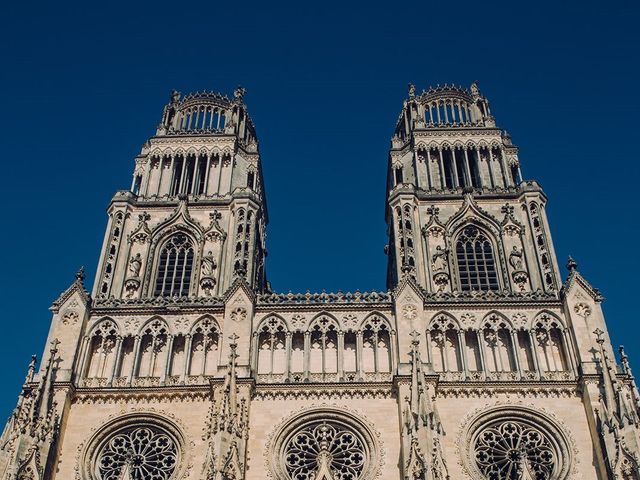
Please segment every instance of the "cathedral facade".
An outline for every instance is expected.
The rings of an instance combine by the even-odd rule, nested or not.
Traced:
[[[157,129],[136,158],[131,189],[117,192],[108,207],[108,221],[92,292],[85,290],[83,271],[55,302],[47,346],[40,362],[32,358],[19,399],[0,439],[0,480],[532,480],[640,480],[640,397],[624,351],[617,364],[601,308],[602,295],[585,280],[571,259],[563,282],[545,211],[547,198],[537,182],[522,179],[517,147],[492,116],[488,101],[474,83],[469,89],[450,86],[430,88],[419,94],[411,84],[391,140],[387,180],[387,290],[382,292],[278,293],[272,291],[265,272],[267,209],[258,139],[239,87],[231,98],[217,93],[172,94]]]

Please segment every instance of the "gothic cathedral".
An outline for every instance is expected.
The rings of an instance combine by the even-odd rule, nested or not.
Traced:
[[[85,291],[83,271],[53,304],[49,339],[40,363],[33,357],[18,402],[0,438],[0,480],[570,480],[640,479],[640,396],[624,350],[617,364],[601,308],[602,295],[583,278],[570,258],[563,283],[545,211],[547,198],[537,182],[522,179],[517,147],[492,116],[488,101],[473,83],[469,89],[442,85],[419,93],[410,85],[391,140],[387,180],[387,290],[379,292],[273,293],[265,270],[267,210],[258,138],[239,87],[231,98],[217,93],[171,94],[157,129],[136,158],[131,189],[117,192],[108,207],[108,222],[92,292]]]

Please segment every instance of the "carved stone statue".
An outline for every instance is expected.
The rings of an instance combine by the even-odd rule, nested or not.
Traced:
[[[513,246],[513,248],[509,256],[509,263],[514,270],[519,271],[523,269],[523,255],[522,250],[519,250],[517,246]]]
[[[217,267],[214,257],[210,250],[202,259],[202,277],[209,277],[213,276],[214,271]]]
[[[129,262],[129,270],[132,276],[132,277],[136,278],[140,276],[139,275],[141,269],[142,263],[142,259],[140,253],[137,253]]]
[[[448,249],[444,249],[440,246],[436,246],[436,251],[432,257],[432,267],[434,272],[443,271],[447,270],[447,263]]]

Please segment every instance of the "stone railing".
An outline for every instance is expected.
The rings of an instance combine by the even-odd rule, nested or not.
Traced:
[[[258,295],[258,304],[267,305],[298,304],[346,304],[361,303],[368,304],[391,303],[392,297],[390,292],[342,292],[329,292],[313,293],[309,292],[303,293],[275,293]]]

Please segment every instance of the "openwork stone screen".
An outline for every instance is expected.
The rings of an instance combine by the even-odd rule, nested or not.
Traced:
[[[130,427],[112,434],[102,447],[97,456],[95,469],[99,480],[117,480],[124,478],[135,480],[168,480],[172,477],[178,461],[178,448],[171,436],[158,427],[144,425],[146,426]]]
[[[285,456],[286,470],[292,480],[312,480],[322,473],[329,472],[333,480],[355,480],[360,478],[365,465],[366,457],[364,442],[356,432],[342,424],[326,421],[317,421],[307,425],[291,436],[285,446]]]
[[[518,480],[522,478],[525,470],[536,480],[543,480],[561,478],[556,475],[561,469],[562,457],[549,434],[543,429],[528,422],[514,419],[497,420],[479,429],[476,435],[473,447],[476,465],[485,478],[489,480]]]

